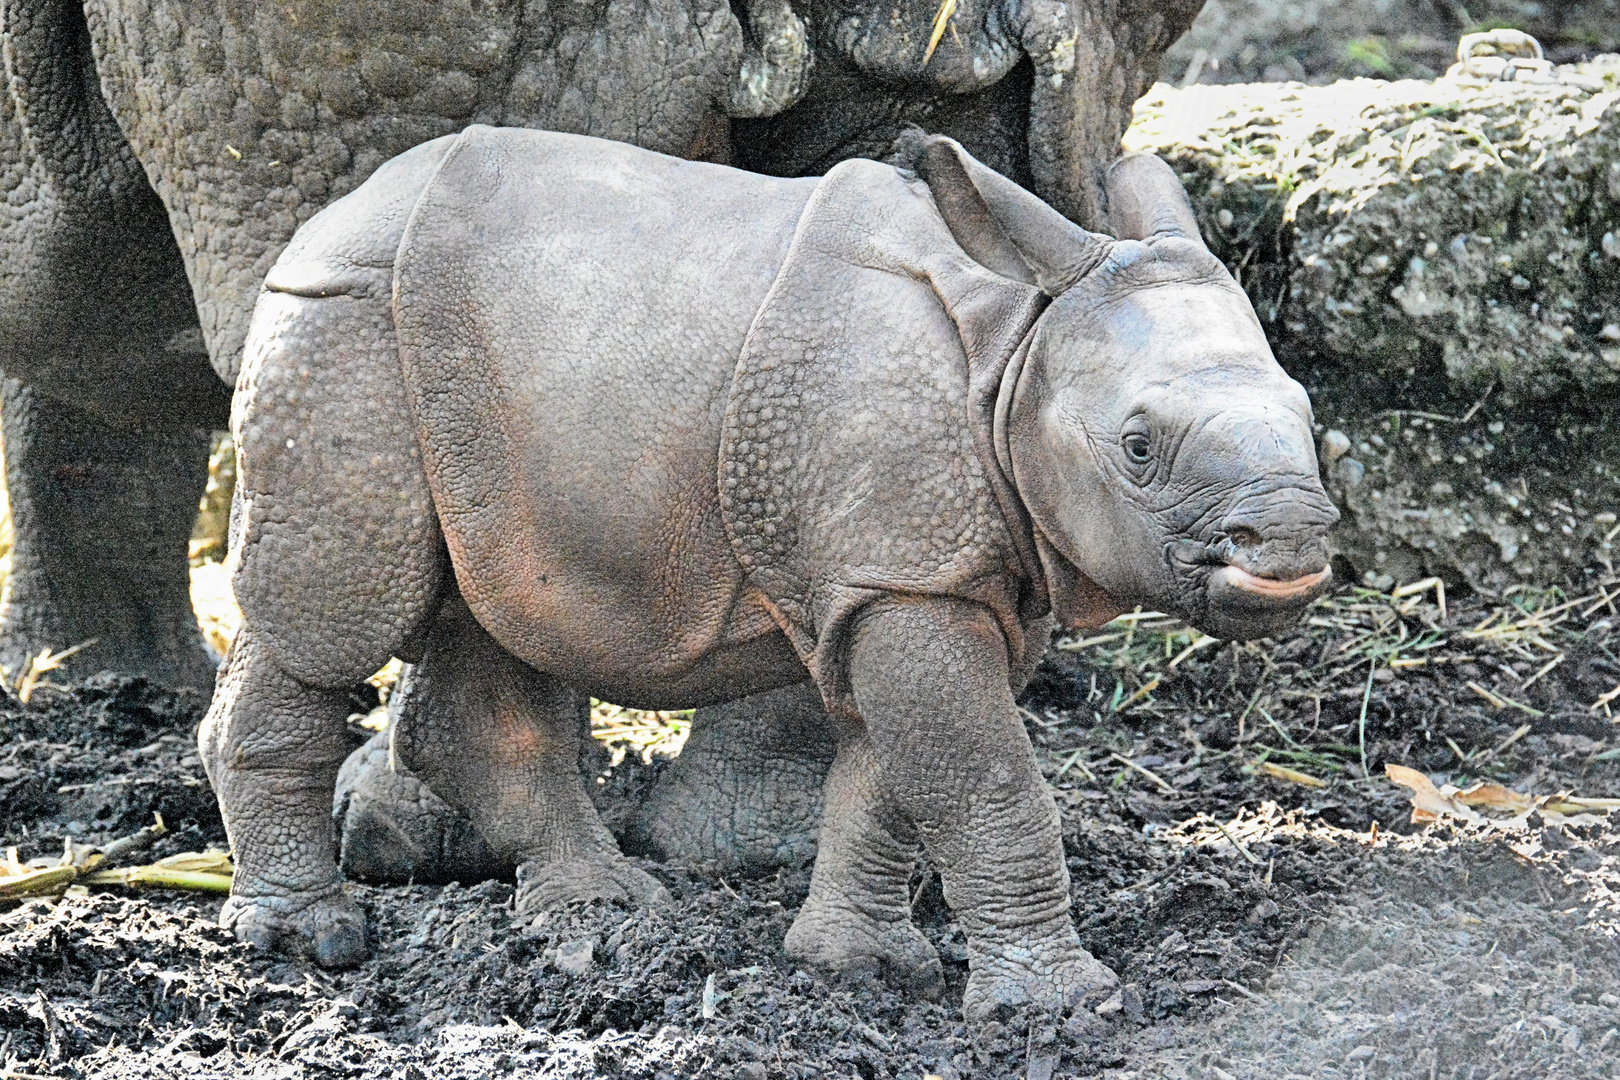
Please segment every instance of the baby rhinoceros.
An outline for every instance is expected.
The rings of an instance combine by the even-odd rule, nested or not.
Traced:
[[[199,741],[236,851],[236,883],[221,918],[243,938],[347,966],[367,952],[362,916],[341,890],[329,815],[335,773],[346,752],[347,689],[395,655],[417,664],[413,706],[395,727],[393,754],[443,799],[467,813],[496,861],[518,866],[520,910],[594,897],[651,902],[660,886],[622,856],[593,810],[576,764],[584,695],[649,709],[703,706],[813,679],[838,736],[809,898],[787,938],[791,956],[831,967],[871,964],[925,991],[941,987],[938,956],[909,919],[908,879],[921,844],[968,938],[967,1018],[978,1023],[1005,1005],[1058,1009],[1115,979],[1078,944],[1057,814],[1013,701],[1052,626],[1092,627],[1137,604],[1178,614],[1217,637],[1261,636],[1289,624],[1329,583],[1326,531],[1337,517],[1318,480],[1307,395],[1275,362],[1245,296],[1203,244],[1176,178],[1157,158],[1125,157],[1106,176],[1114,238],[1084,231],[947,139],[912,133],[896,149],[902,167],[852,159],[819,178],[778,180],[569,134],[476,127],[410,150],[304,226],[269,275],[254,318],[232,418],[241,465],[234,586],[244,617]]]

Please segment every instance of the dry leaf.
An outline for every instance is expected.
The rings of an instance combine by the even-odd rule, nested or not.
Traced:
[[[1330,783],[1319,778],[1270,762],[1260,762],[1256,768],[1270,776],[1304,786],[1319,789],[1328,787]]]
[[[1535,807],[1536,801],[1533,797],[1517,792],[1494,783],[1478,782],[1455,794],[1456,801],[1465,805],[1515,814],[1527,812]]]
[[[1435,821],[1448,814],[1476,822],[1482,820],[1481,816],[1435,787],[1428,777],[1415,769],[1395,764],[1385,764],[1386,775],[1395,783],[1411,790],[1412,822],[1424,822]]]
[[[1386,764],[1386,774],[1393,782],[1411,790],[1413,822],[1431,822],[1448,815],[1476,822],[1487,821],[1500,828],[1520,829],[1528,827],[1530,813],[1539,812],[1547,823],[1557,825],[1592,824],[1603,820],[1596,815],[1620,808],[1620,799],[1589,798],[1577,797],[1565,792],[1553,795],[1531,796],[1494,783],[1478,782],[1461,791],[1449,785],[1437,789],[1422,772],[1399,765]],[[1474,806],[1509,816],[1488,818],[1475,812]]]

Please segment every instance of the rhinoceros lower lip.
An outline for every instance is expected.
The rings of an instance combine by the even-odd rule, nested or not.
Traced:
[[[1310,593],[1331,579],[1331,567],[1327,566],[1315,573],[1288,580],[1281,580],[1259,577],[1235,565],[1226,564],[1212,574],[1212,584],[1218,583],[1267,600],[1287,601]]]

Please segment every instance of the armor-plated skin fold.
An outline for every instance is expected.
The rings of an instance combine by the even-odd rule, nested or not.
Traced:
[[[583,797],[576,768],[581,694],[649,707],[698,707],[754,695],[811,750],[835,741],[810,892],[785,944],[802,963],[880,972],[927,995],[942,989],[938,959],[910,922],[905,880],[919,850],[935,863],[970,943],[965,1015],[979,1024],[1014,1006],[1054,1012],[1115,981],[1077,942],[1056,813],[1014,703],[1057,619],[1087,626],[1139,601],[1221,633],[1256,634],[1286,625],[1326,584],[1324,535],[1333,515],[1317,483],[1304,394],[1272,360],[1242,293],[1186,227],[1183,197],[1162,162],[1132,158],[1108,175],[1127,239],[1086,232],[946,139],[913,133],[895,148],[903,167],[853,160],[814,180],[775,180],[578,136],[480,127],[411,151],[306,227],[267,278],[235,404],[243,490],[237,586],[245,623],[201,739],[241,865],[226,914],[249,939],[303,947],[325,963],[348,963],[365,948],[354,907],[336,890],[329,829],[331,694],[397,652],[420,660],[433,689],[394,740],[401,761],[471,819],[494,856],[517,864],[524,911],[593,896],[656,903],[658,887],[622,859]],[[352,511],[355,459],[369,460],[367,504],[395,507],[381,518]],[[315,748],[303,772],[288,747],[293,731]],[[696,827],[724,835],[723,804]]]

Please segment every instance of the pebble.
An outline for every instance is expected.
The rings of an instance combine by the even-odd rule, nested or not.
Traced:
[[[1328,462],[1334,461],[1346,454],[1351,448],[1351,441],[1345,433],[1336,429],[1330,429],[1323,435],[1321,445],[1323,458]]]
[[[563,944],[558,947],[554,963],[559,970],[572,975],[583,975],[593,968],[593,943],[588,940],[578,940]]]

